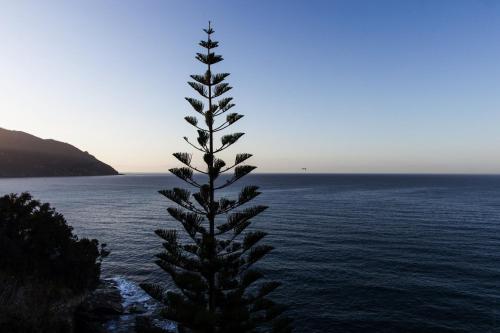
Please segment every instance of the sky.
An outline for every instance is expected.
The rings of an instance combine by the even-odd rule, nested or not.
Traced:
[[[387,1],[383,0],[307,1],[159,1],[93,0],[77,1],[18,1],[0,0],[0,126],[70,143],[124,172],[165,172],[179,163],[170,154],[179,151],[193,152],[183,140],[183,136],[195,138],[194,129],[182,119],[194,113],[183,97],[197,95],[187,84],[190,74],[203,73],[205,69],[194,57],[208,21],[212,21],[224,60],[215,66],[217,71],[231,73],[228,82],[234,87],[230,93],[236,104],[234,111],[246,116],[230,129],[246,133],[229,153],[253,152],[252,162],[262,172],[301,172],[301,168],[323,173],[500,173],[500,1]]]

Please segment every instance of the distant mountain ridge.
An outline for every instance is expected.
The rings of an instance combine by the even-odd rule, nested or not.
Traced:
[[[67,143],[62,142],[50,139],[42,139],[27,133],[19,131],[7,130],[0,127],[0,177],[42,177],[65,176],[86,176],[109,175],[117,175],[118,173],[114,168],[100,161],[93,156]]]

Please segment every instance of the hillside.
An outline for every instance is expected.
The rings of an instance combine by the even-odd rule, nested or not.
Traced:
[[[0,177],[41,177],[64,176],[86,176],[109,175],[116,175],[119,173],[110,166],[100,161],[87,152],[84,152],[69,144],[50,139],[42,139],[24,132],[18,131],[13,131],[0,128]]]

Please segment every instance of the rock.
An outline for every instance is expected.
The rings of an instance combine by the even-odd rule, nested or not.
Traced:
[[[77,310],[75,317],[77,324],[77,332],[86,333],[90,332],[97,333],[102,333],[106,332],[104,325],[104,323],[112,318],[120,315],[124,313],[124,309],[122,303],[122,298],[117,285],[114,281],[105,280],[107,281],[101,281],[100,285],[92,292],[85,299],[80,305]]]
[[[132,304],[125,309],[126,314],[127,313],[136,314],[142,314],[147,312],[146,308],[142,305],[137,303],[136,304]]]
[[[114,281],[102,281],[100,285],[88,296],[80,306],[79,311],[83,312],[96,314],[97,316],[106,315],[119,315],[124,313],[122,302],[122,298],[119,289]]]
[[[138,316],[136,319],[136,328],[135,326],[136,333],[173,333],[174,331],[166,329],[164,329],[155,325],[153,320],[149,317],[143,316]]]

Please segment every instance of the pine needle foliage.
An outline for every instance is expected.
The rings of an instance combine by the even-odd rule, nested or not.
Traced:
[[[259,195],[258,186],[244,186],[236,199],[216,198],[216,191],[225,188],[251,172],[256,167],[244,164],[252,155],[245,153],[237,154],[233,162],[229,165],[215,155],[236,143],[244,133],[221,134],[220,143],[216,143],[215,134],[227,128],[243,117],[237,113],[231,113],[218,118],[234,106],[232,98],[223,96],[232,88],[225,81],[230,73],[212,73],[213,65],[224,59],[213,52],[219,43],[211,39],[214,32],[209,22],[209,28],[204,30],[208,38],[198,44],[206,51],[196,54],[196,59],[206,66],[205,74],[190,76],[194,81],[187,82],[201,97],[203,101],[193,98],[185,98],[195,111],[204,118],[204,126],[193,116],[184,117],[186,121],[197,129],[198,138],[194,143],[184,138],[192,147],[201,152],[206,168],[200,169],[192,165],[192,154],[175,152],[174,156],[184,165],[170,170],[173,174],[194,187],[194,192],[178,188],[163,190],[159,192],[180,207],[168,207],[168,213],[180,223],[187,237],[179,237],[177,229],[167,230],[156,230],[156,234],[163,240],[163,251],[156,256],[156,264],[169,274],[176,286],[176,291],[167,290],[159,284],[142,284],[142,288],[154,298],[164,304],[162,312],[164,317],[177,323],[179,332],[202,333],[235,333],[258,332],[283,333],[291,332],[291,320],[283,314],[284,308],[270,299],[269,294],[281,285],[277,282],[261,281],[264,275],[254,268],[254,264],[270,252],[273,247],[259,244],[267,233],[259,231],[247,231],[252,219],[265,210],[267,206],[254,206],[243,209],[239,208]],[[205,175],[207,183],[200,184],[194,176],[194,171]],[[225,172],[233,174],[222,181],[217,178]]]

